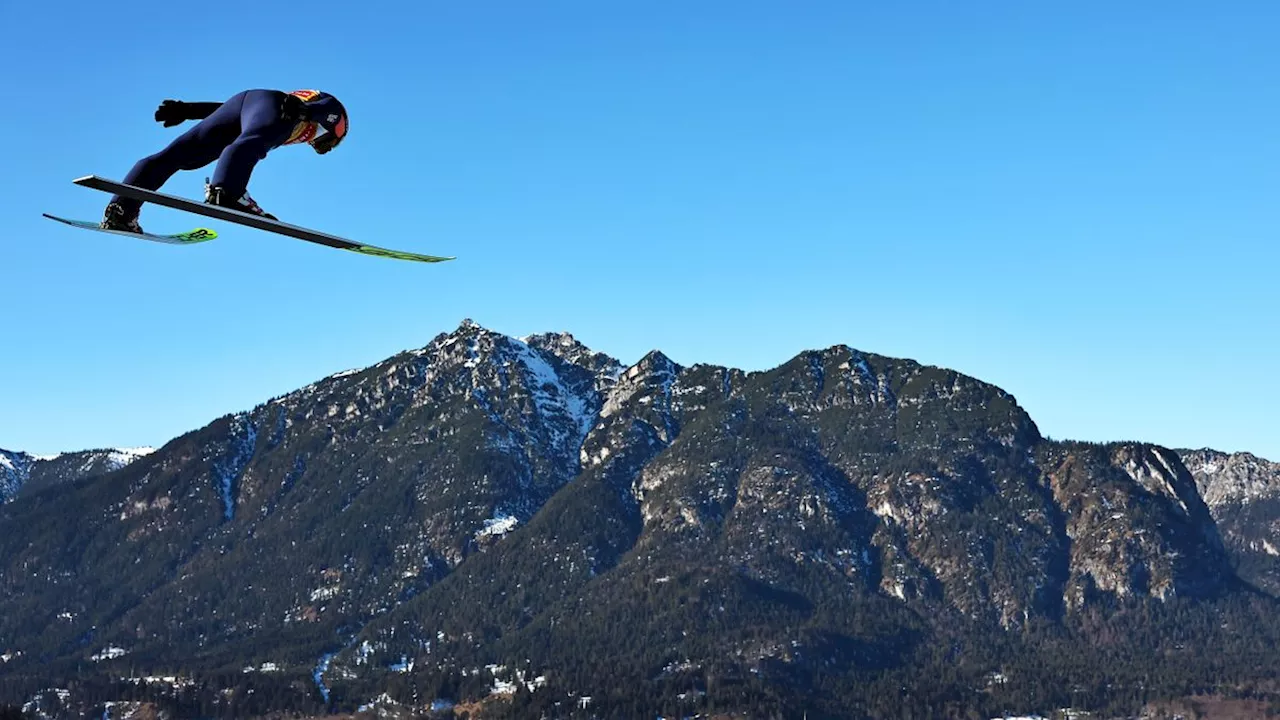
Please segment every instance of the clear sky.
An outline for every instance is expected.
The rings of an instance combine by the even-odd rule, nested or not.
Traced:
[[[563,331],[628,363],[657,347],[679,362],[767,369],[806,349],[838,344],[957,369],[1012,391],[1048,436],[1252,451],[1280,461],[1280,42],[1280,5],[1272,1],[1206,2],[750,2],[263,2],[223,6],[150,0],[120,3],[6,3],[0,49],[6,73],[0,206],[0,447],[39,453],[107,446],[159,445],[176,435],[331,374],[420,346],[468,318],[504,334]],[[151,119],[161,99],[220,100],[249,87],[316,88],[335,93],[351,111],[351,137],[323,158],[303,146],[278,149],[259,165],[249,189],[262,206],[283,220],[375,244],[460,258],[437,266],[368,258],[155,206],[143,211],[144,228],[169,232],[209,223],[222,237],[199,247],[174,247],[60,226],[40,212],[97,220],[107,195],[70,183],[85,173],[115,178],[180,133]],[[199,199],[209,168],[177,175],[163,190]]]

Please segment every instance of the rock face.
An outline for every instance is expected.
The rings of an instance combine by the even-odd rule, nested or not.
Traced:
[[[1191,677],[1213,662],[1215,675],[1241,681],[1280,636],[1275,610],[1239,581],[1241,552],[1264,557],[1276,531],[1275,474],[1217,470],[1231,462],[1138,443],[1105,445],[1047,441],[1010,394],[961,373],[839,346],[804,352],[766,373],[677,363],[656,350],[629,366],[587,348],[565,333],[510,338],[466,321],[455,331],[368,368],[340,373],[242,413],[226,416],[92,482],[23,493],[0,510],[0,646],[8,669],[39,690],[80,666],[99,679],[131,672],[202,678],[199,712],[258,711],[286,708],[353,710],[373,700],[424,710],[436,702],[518,714],[569,708],[608,715],[736,708],[755,712],[854,707],[869,715],[890,711],[906,687],[924,715],[1004,677],[982,700],[1012,711],[1018,703],[1079,701],[1085,687],[1108,699],[1120,677]],[[1204,648],[1224,643],[1222,617],[1249,629],[1226,660],[1204,660]],[[1223,521],[1244,503],[1253,512],[1246,527]],[[251,701],[244,682],[264,688]]]
[[[1164,600],[1176,594],[1209,595],[1219,591],[1231,576],[1225,550],[1207,507],[1196,490],[1194,479],[1171,450],[1148,446],[1123,446],[1103,452],[1091,447],[1052,451],[1050,476],[1055,497],[1067,518],[1067,535],[1072,540],[1068,605],[1080,608],[1091,596],[1099,592],[1120,595],[1146,594]]]
[[[1190,472],[1221,533],[1237,572],[1242,578],[1275,597],[1280,597],[1280,463],[1270,462],[1248,453],[1228,454],[1207,449],[1179,451],[1183,462]]]

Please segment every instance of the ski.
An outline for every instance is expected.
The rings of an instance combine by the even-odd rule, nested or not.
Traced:
[[[353,241],[347,239],[240,211],[140,188],[92,175],[88,175],[74,180],[77,185],[118,195],[147,203],[157,204],[206,216],[335,248],[372,256],[431,263],[455,260],[453,256],[434,256],[384,248]]]
[[[119,230],[105,229],[97,222],[78,220],[59,217],[43,212],[43,216],[52,220],[83,229],[143,239],[162,243],[178,245],[190,245],[208,241],[217,238],[217,232],[207,228],[196,228],[189,231],[169,234],[145,232],[141,233]]]

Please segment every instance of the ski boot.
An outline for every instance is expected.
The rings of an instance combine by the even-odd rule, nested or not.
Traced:
[[[266,212],[252,199],[246,190],[239,198],[230,198],[221,186],[212,186],[206,178],[205,193],[205,202],[211,205],[233,209],[277,221],[276,217]]]
[[[142,234],[143,231],[139,224],[137,214],[129,215],[118,203],[112,202],[105,209],[102,221],[100,223],[100,228],[106,230],[122,231]]]

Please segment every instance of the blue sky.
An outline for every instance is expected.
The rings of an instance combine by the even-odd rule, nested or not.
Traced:
[[[89,447],[153,445],[336,371],[370,364],[455,328],[465,317],[510,335],[562,330],[628,363],[657,347],[675,359],[765,370],[805,349],[840,344],[957,369],[1012,391],[1049,437],[1248,450],[1280,461],[1280,243],[1280,49],[1274,41],[1280,6],[1269,2],[890,3],[816,2],[256,3],[224,12],[184,3],[132,2],[126,8],[76,0],[69,4],[18,3],[6,8],[0,51],[7,74],[0,272],[4,348],[0,355],[0,447],[45,453]],[[211,223],[220,239],[182,249],[60,226],[40,212],[96,220],[107,196],[69,182],[86,173],[115,178],[180,133],[151,120],[161,99],[219,100],[247,87],[320,88],[336,94],[352,112],[349,141],[325,158],[300,147],[278,149],[259,165],[249,190],[280,219],[370,243],[460,258],[437,266],[368,258],[154,206],[143,211],[147,229],[170,231]],[[163,190],[197,198],[212,167],[175,176]]]

